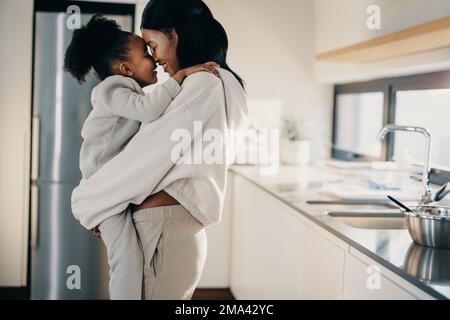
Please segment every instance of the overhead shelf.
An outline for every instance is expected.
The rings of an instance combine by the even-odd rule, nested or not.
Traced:
[[[334,61],[354,63],[364,63],[377,61],[414,54],[447,47],[450,47],[450,16],[427,23],[419,25],[400,31],[359,43],[338,49],[322,53],[316,55],[316,60],[323,61]]]

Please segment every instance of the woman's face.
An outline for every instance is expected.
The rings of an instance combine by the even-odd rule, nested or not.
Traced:
[[[178,36],[175,30],[176,29],[172,29],[170,36],[167,35],[163,32],[151,29],[141,29],[142,36],[149,47],[152,55],[156,62],[163,67],[165,72],[172,76],[178,71],[180,70],[179,63],[176,52],[178,41]]]

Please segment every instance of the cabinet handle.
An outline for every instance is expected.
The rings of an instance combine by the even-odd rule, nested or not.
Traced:
[[[32,119],[32,159],[31,176],[31,180],[34,181],[38,180],[39,170],[39,152],[40,130],[40,120],[38,116],[34,116]]]
[[[38,244],[38,220],[39,202],[39,198],[38,186],[32,184],[31,189],[31,228],[30,243],[32,248],[37,248]]]

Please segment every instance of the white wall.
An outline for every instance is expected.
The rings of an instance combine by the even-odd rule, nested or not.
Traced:
[[[314,80],[314,12],[313,0],[284,0],[280,1],[262,0],[205,0],[215,16],[222,23],[229,37],[229,65],[246,80],[249,106],[253,122],[260,126],[271,127],[279,126],[280,115],[292,115],[305,125],[305,134],[313,140],[313,157],[328,156],[331,127],[332,86],[317,84]]]
[[[28,221],[29,159],[30,129],[31,113],[31,76],[32,54],[32,23],[33,1],[29,0],[0,0],[0,37],[2,44],[0,48],[0,60],[1,64],[0,81],[0,143],[1,147],[0,162],[0,286],[26,286]]]
[[[374,38],[437,19],[445,17],[450,15],[450,0],[318,0],[314,0],[315,50],[317,54]],[[323,82],[346,82],[369,79],[427,72],[446,69],[450,69],[450,48],[447,48],[379,62],[356,64],[347,63],[317,62],[315,68],[316,80]],[[369,30],[366,25],[367,15],[366,10],[369,5],[378,5],[381,10],[381,30]]]

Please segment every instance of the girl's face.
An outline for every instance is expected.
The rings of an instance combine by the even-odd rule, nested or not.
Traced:
[[[175,30],[176,29],[172,29],[169,36],[164,33],[160,31],[149,29],[141,29],[142,35],[146,43],[149,47],[152,55],[156,62],[163,67],[165,72],[172,76],[178,71],[180,70],[179,62],[176,51],[178,42],[178,36]]]
[[[136,35],[133,35],[128,44],[129,49],[127,54],[129,66],[128,65],[130,74],[124,74],[131,77],[139,83],[142,87],[150,85],[156,83],[157,81],[156,63],[152,56],[148,52],[146,43],[142,38]]]

